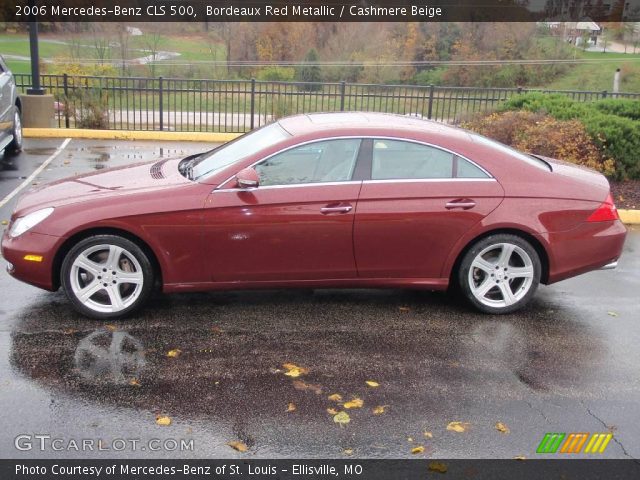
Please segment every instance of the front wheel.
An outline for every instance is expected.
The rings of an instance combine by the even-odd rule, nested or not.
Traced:
[[[486,313],[497,314],[511,313],[525,306],[532,298],[539,284],[541,273],[541,262],[538,254],[531,244],[522,238],[512,234],[498,234],[489,236],[475,243],[462,259],[458,273],[458,282],[462,292],[469,302],[478,309]]]
[[[7,153],[12,154],[16,154],[22,151],[23,143],[23,135],[21,118],[21,114],[19,108],[15,108],[12,131],[13,139],[6,148]]]
[[[141,307],[147,300],[153,288],[154,280],[153,268],[149,259],[142,249],[135,243],[123,237],[112,235],[96,235],[82,240],[71,249],[63,261],[61,273],[61,283],[66,294],[77,310],[86,316],[98,319],[119,318],[131,313]]]

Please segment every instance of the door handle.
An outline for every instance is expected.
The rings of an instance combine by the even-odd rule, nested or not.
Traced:
[[[352,205],[341,205],[339,206],[330,206],[322,207],[320,210],[322,214],[326,214],[337,213],[342,214],[350,212],[353,208]]]
[[[453,209],[463,209],[465,210],[470,209],[476,206],[476,204],[473,200],[467,199],[462,199],[460,200],[456,200],[446,203],[445,208],[450,210]]]

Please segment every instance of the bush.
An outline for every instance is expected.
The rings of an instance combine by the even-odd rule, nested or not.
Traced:
[[[559,159],[598,170],[606,175],[613,175],[615,171],[615,162],[605,154],[591,138],[583,124],[576,120],[559,120],[544,114],[525,111],[509,111],[494,114],[465,123],[465,127],[520,150]]]
[[[628,178],[640,179],[640,161],[638,153],[640,149],[640,107],[637,100],[626,100],[610,99],[591,102],[578,102],[560,94],[549,95],[540,93],[528,93],[513,98],[507,101],[500,110],[504,111],[513,110],[525,110],[549,115],[558,120],[576,120],[583,124],[592,141],[598,146],[603,156],[614,160],[615,164],[614,172],[610,175],[617,180]]]
[[[70,112],[75,119],[76,128],[97,129],[108,129],[109,125],[108,116],[108,108],[106,100],[97,89],[79,89],[75,92],[73,104],[77,107]]]
[[[432,69],[424,70],[416,74],[414,78],[415,85],[440,85],[443,83],[442,76],[445,70],[442,68]]]
[[[257,77],[259,80],[268,81],[290,81],[294,79],[295,75],[295,69],[288,67],[274,67],[267,67],[262,69],[258,72]]]

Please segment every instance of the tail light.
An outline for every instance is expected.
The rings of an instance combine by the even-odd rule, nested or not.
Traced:
[[[618,220],[619,216],[616,208],[611,194],[609,193],[605,201],[589,216],[587,220],[589,222],[596,222]]]

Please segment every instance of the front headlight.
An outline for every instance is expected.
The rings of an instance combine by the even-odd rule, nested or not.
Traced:
[[[13,238],[17,237],[24,233],[38,224],[48,217],[54,210],[53,206],[30,213],[23,217],[19,217],[13,224],[9,234]]]

